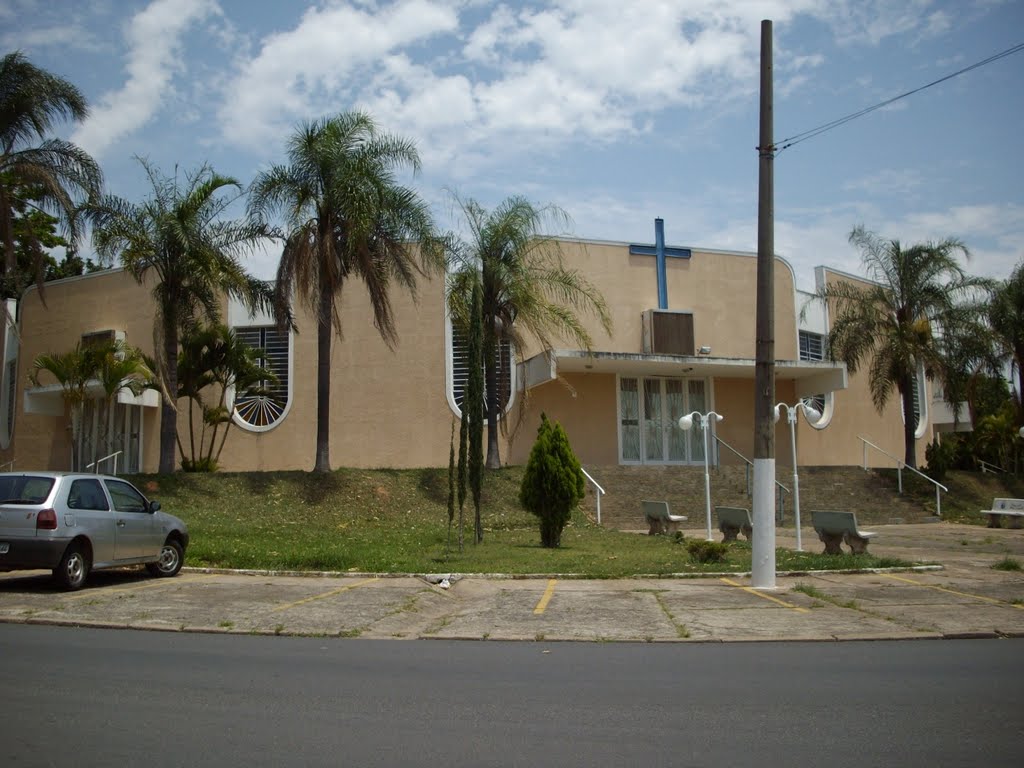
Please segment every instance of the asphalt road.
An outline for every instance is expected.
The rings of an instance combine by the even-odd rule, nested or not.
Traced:
[[[409,766],[858,766],[902,765],[1019,766],[1024,752],[1024,640],[809,643],[660,644],[407,642],[144,632],[1,624],[0,751],[7,766]]]

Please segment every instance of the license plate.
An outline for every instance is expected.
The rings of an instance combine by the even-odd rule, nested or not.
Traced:
[[[0,545],[0,554],[7,554],[9,551],[9,543],[3,541]]]

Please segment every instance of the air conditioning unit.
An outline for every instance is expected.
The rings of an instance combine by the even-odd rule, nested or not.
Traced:
[[[693,314],[688,312],[670,310],[650,309],[642,313],[642,349],[645,354],[656,354],[681,355],[692,356],[695,352]]]
[[[81,337],[81,343],[82,347],[99,346],[108,343],[114,343],[118,341],[124,341],[126,337],[125,332],[120,330],[106,329],[102,330],[83,333]]]

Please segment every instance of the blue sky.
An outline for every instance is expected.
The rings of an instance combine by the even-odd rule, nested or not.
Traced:
[[[669,245],[756,251],[759,21],[774,20],[775,136],[777,141],[897,95],[1024,42],[1024,3],[1020,0],[745,0],[737,3],[718,0],[560,0],[497,3],[474,0],[251,2],[247,0],[8,0],[0,8],[2,49],[22,49],[33,62],[71,80],[84,91],[94,111],[87,123],[60,131],[92,153],[103,166],[109,191],[135,201],[145,197],[148,185],[134,155],[145,156],[167,174],[206,163],[247,183],[269,163],[284,161],[284,142],[298,122],[353,108],[369,110],[384,130],[416,139],[424,165],[415,183],[444,225],[452,226],[448,189],[492,207],[511,193],[559,205],[572,216],[575,237],[653,243],[653,219],[663,217]],[[906,242],[959,236],[973,252],[969,271],[1002,279],[1024,258],[1024,194],[1021,132],[1024,127],[1024,56],[1022,51],[781,152],[775,160],[776,251],[793,263],[800,288],[813,288],[813,267],[820,264],[859,273],[859,255],[846,241],[854,224]],[[255,254],[249,268],[271,278],[277,253]]]

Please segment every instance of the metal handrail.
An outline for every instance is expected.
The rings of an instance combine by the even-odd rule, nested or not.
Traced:
[[[753,464],[749,459],[717,435],[712,435],[716,443],[726,448],[742,460],[745,464],[746,495],[751,497],[751,477],[750,475]],[[785,499],[785,494],[792,493],[786,486],[777,480],[775,480],[775,484],[778,488],[779,501],[778,502],[778,517],[780,522],[784,521]]]
[[[606,492],[588,472],[581,467],[581,470],[585,476],[595,487],[597,491],[596,496],[596,514],[597,522],[600,526],[601,520],[601,496],[605,494]]]
[[[1006,470],[999,466],[980,459],[976,459],[981,468],[983,474],[987,472],[1000,473],[1006,473]]]
[[[902,470],[906,468],[936,486],[936,517],[941,517],[941,491],[948,492],[948,488],[915,468],[908,465],[902,460],[890,454],[886,451],[865,438],[865,437],[858,435],[863,444],[862,449],[862,468],[866,471],[868,470],[867,451],[868,446],[872,447],[897,463],[898,483],[899,494],[903,494],[902,474]]]
[[[113,466],[113,473],[111,474],[117,475],[117,457],[124,452],[121,449],[115,452],[86,465],[86,469],[93,467],[95,467],[95,473],[99,474],[99,465],[105,461],[112,458],[114,459]]]
[[[0,471],[4,471],[8,467],[13,471],[15,460],[13,459],[0,465]]]

